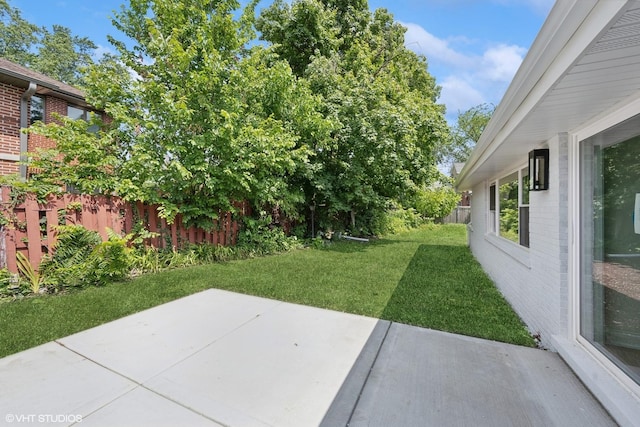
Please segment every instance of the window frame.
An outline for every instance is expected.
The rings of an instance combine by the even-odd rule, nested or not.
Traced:
[[[529,168],[528,164],[524,164],[519,167],[502,174],[496,179],[489,181],[488,188],[488,202],[487,206],[488,224],[487,234],[495,235],[506,241],[516,244],[524,248],[529,248],[530,243],[529,238],[529,234],[530,220],[529,216],[530,196],[527,179],[529,178]],[[518,196],[517,206],[518,216],[518,241],[508,238],[501,234],[500,230],[501,208],[500,185],[509,182],[513,182],[513,179],[507,179],[512,177],[514,173],[517,174]],[[522,219],[526,217],[526,221]]]
[[[37,94],[31,95],[29,106],[29,126],[33,125],[36,121],[41,121],[46,124],[46,97]],[[34,107],[34,98],[41,100],[41,119],[34,119],[33,115]]]
[[[89,121],[91,111],[77,105],[68,103],[67,106],[67,117],[71,118],[75,120],[80,120]],[[70,109],[75,109],[82,112],[80,116],[79,117],[75,117],[71,116],[70,111]]]

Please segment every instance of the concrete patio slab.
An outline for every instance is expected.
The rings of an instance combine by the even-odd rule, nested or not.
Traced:
[[[376,323],[375,319],[290,304],[282,304],[196,354],[147,382],[147,387],[226,425],[243,425],[298,426],[319,424],[348,374]]]
[[[59,340],[62,345],[141,384],[154,376],[239,328],[282,303],[277,301],[221,291],[206,291],[159,306]]]
[[[0,359],[0,425],[173,426],[177,425],[212,426],[412,426],[416,425],[467,426],[603,426],[616,425],[557,355],[537,350],[439,332],[359,316],[216,290],[208,290],[29,350]]]
[[[87,427],[107,427],[128,426],[145,427],[168,426],[211,427],[225,427],[201,415],[153,392],[142,387],[138,387],[97,411],[82,418],[78,426]]]
[[[349,427],[366,426],[515,426],[566,426],[616,426],[609,416],[560,358],[555,353],[398,324],[391,324],[383,344],[348,423]]]
[[[48,425],[47,420],[57,421],[56,417],[62,415],[67,420],[73,421],[95,411],[119,397],[134,389],[137,385],[123,377],[114,373],[55,343],[48,343],[5,358],[0,359],[0,425]],[[71,425],[62,421],[59,425]]]

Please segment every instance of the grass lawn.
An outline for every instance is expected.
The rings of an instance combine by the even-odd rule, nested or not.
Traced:
[[[374,317],[414,325],[532,347],[535,343],[522,323],[474,259],[466,245],[466,231],[463,225],[426,226],[365,244],[353,242],[339,242],[322,249],[303,249],[279,255],[173,270],[140,277],[133,280],[60,296],[44,296],[0,304],[0,357],[40,344],[206,289],[215,288]]]

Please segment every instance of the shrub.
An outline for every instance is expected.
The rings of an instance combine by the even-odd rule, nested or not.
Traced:
[[[287,251],[299,246],[296,237],[287,237],[281,227],[271,226],[271,216],[263,215],[258,219],[244,217],[242,230],[239,232],[237,246],[238,255],[243,256],[265,255],[270,254]]]
[[[95,247],[101,243],[101,239],[98,233],[88,230],[80,225],[63,225],[56,228],[58,234],[57,241],[55,245],[53,255],[45,258],[40,266],[40,272],[44,279],[45,284],[50,285],[58,289],[68,287],[75,287],[88,285],[87,280],[90,273],[90,266],[88,260]]]
[[[101,285],[126,278],[130,272],[132,263],[131,249],[128,248],[126,240],[122,238],[110,237],[108,241],[98,244],[91,253],[87,261],[87,276],[84,281],[88,284],[97,285]]]
[[[394,234],[410,230],[418,227],[424,223],[424,220],[414,208],[404,208],[401,206],[396,206],[383,213],[378,215],[375,220],[373,230],[376,235]]]
[[[444,218],[453,211],[453,210],[459,202],[461,196],[452,187],[446,186],[442,186],[437,188],[432,188],[421,190],[417,194],[415,203],[416,209],[423,217],[436,220]]]
[[[9,272],[7,268],[2,268],[0,271],[0,300],[11,298],[11,299],[23,296],[23,290],[19,284],[16,276],[10,272]]]

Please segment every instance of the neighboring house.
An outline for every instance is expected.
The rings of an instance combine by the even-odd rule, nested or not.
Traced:
[[[38,135],[29,135],[22,133],[21,129],[26,128],[35,121],[42,120],[46,123],[54,121],[53,113],[80,119],[87,119],[88,115],[91,110],[85,101],[83,92],[76,88],[48,77],[0,57],[0,175],[14,174],[19,173],[24,179],[28,175],[26,166],[20,166],[18,162],[25,157],[27,152],[33,151],[37,148],[49,148],[56,146],[54,142]]]
[[[621,425],[640,425],[640,1],[608,0],[564,0],[556,3],[458,179],[458,189],[473,191],[472,222],[469,228],[469,244],[475,256],[534,334],[539,334],[542,345],[559,353],[584,383]],[[539,160],[530,163],[528,156],[533,149],[541,149]],[[547,190],[528,191],[529,184],[536,185]]]
[[[450,171],[450,176],[455,180],[457,180],[460,173],[464,167],[465,163],[453,162]],[[471,191],[460,191],[461,199],[457,206],[461,206],[465,207],[470,206],[471,195]]]

